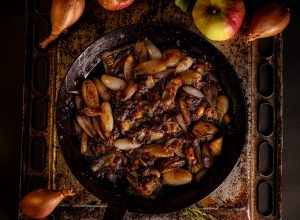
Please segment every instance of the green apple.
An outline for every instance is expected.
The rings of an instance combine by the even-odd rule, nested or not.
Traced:
[[[197,0],[192,12],[193,19],[195,24],[199,30],[206,37],[211,40],[220,41],[226,40],[231,38],[237,33],[240,28],[244,18],[245,12],[245,8],[244,4],[242,0]]]

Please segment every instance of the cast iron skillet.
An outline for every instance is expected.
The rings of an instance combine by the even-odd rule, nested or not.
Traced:
[[[205,40],[196,34],[176,26],[165,24],[153,25],[134,25],[121,28],[113,31],[105,35],[96,41],[85,50],[76,60],[71,67],[61,85],[56,105],[57,131],[59,141],[63,154],[68,165],[75,176],[86,189],[102,200],[108,202],[109,205],[104,217],[108,219],[121,219],[127,210],[142,213],[165,213],[181,209],[196,203],[210,194],[222,183],[232,170],[237,161],[244,146],[246,134],[246,119],[247,115],[243,93],[237,76],[234,70],[222,53]],[[174,187],[168,187],[164,190],[165,194],[155,200],[146,199],[141,197],[126,194],[123,187],[116,188],[104,181],[100,181],[93,177],[90,171],[88,164],[80,154],[80,144],[75,135],[73,122],[75,113],[75,108],[74,97],[68,92],[79,88],[84,78],[100,74],[102,71],[102,65],[99,58],[99,54],[105,51],[132,43],[147,37],[154,42],[159,48],[166,49],[174,47],[184,49],[191,52],[195,56],[206,58],[214,67],[215,73],[223,85],[226,93],[231,99],[231,107],[230,111],[233,116],[233,121],[224,139],[223,152],[209,172],[200,183],[192,183],[182,186]]]

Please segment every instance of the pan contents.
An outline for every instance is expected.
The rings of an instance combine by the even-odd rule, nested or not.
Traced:
[[[151,197],[164,189],[163,185],[177,186],[187,184],[193,181],[198,182],[205,175],[222,151],[224,131],[232,119],[228,111],[230,106],[229,101],[214,73],[213,67],[202,58],[194,57],[186,51],[174,48],[162,51],[152,42],[147,38],[133,44],[100,54],[104,69],[97,77],[86,79],[82,82],[81,91],[73,91],[76,105],[75,131],[80,141],[80,149],[81,153],[90,165],[91,172],[96,176],[110,181],[116,185],[119,181],[128,183],[128,193],[134,193],[146,197]]]

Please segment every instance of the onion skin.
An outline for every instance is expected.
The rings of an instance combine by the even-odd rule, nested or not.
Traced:
[[[22,200],[20,206],[22,212],[27,216],[33,218],[44,218],[48,216],[59,204],[63,199],[69,196],[73,196],[74,195],[73,190],[68,189],[59,191],[57,191],[46,189],[37,189],[27,194]]]
[[[44,40],[40,43],[40,47],[43,49],[47,47],[49,43],[50,43],[56,39],[59,35],[61,33],[71,26],[76,22],[77,22],[82,15],[85,7],[85,0],[52,0],[51,11],[51,18],[52,30],[50,35]]]
[[[255,13],[252,21],[250,30],[247,36],[247,41],[252,41],[259,38],[264,38],[273,36],[283,31],[287,26],[290,20],[290,14],[289,9],[278,3],[270,3],[265,5],[261,8]]]

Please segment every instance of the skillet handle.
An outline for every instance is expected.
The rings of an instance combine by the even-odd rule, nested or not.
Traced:
[[[110,204],[109,203],[105,211],[103,218],[103,220],[122,220],[125,215],[127,211],[128,210],[123,208],[125,207],[118,207],[114,205]]]

